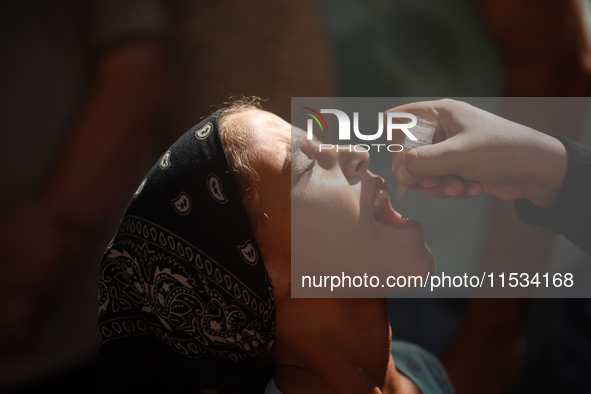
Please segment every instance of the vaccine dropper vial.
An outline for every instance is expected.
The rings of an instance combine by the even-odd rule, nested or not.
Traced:
[[[405,135],[402,145],[408,150],[418,147],[432,144],[433,139],[436,128],[436,124],[435,121],[428,120],[418,117],[417,118],[417,124],[413,127],[410,130],[417,140],[412,140],[407,136]],[[400,201],[403,197],[406,190],[407,186],[399,184],[395,195],[396,200]]]

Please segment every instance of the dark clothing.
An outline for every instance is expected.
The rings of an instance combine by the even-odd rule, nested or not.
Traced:
[[[516,211],[520,219],[525,223],[541,226],[563,235],[589,255],[591,255],[591,213],[591,151],[581,145],[562,137],[557,137],[565,146],[568,152],[568,170],[562,187],[556,201],[550,208],[544,209],[538,207],[526,200],[519,200],[515,202]]]

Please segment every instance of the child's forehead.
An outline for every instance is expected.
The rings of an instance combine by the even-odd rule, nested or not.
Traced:
[[[270,159],[277,155],[284,157],[286,148],[288,151],[291,146],[291,126],[286,121],[271,113],[260,110],[250,110],[237,114],[233,115],[232,123],[244,132],[243,136],[250,152],[260,160]]]

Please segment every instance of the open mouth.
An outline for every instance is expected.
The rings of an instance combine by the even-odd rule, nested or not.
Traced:
[[[396,212],[391,205],[387,188],[385,182],[384,182],[377,188],[374,200],[373,213],[375,219],[380,223],[387,226],[397,227],[406,225],[410,223],[410,220]]]

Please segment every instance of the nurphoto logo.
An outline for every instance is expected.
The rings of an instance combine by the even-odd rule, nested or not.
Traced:
[[[310,117],[307,121],[307,139],[311,141],[314,137],[314,127],[315,123],[319,127],[321,132],[328,132],[329,130],[326,120],[322,114],[330,114],[335,115],[338,123],[338,138],[340,143],[351,141],[351,129],[353,132],[354,136],[363,141],[376,141],[382,137],[384,130],[384,112],[378,112],[378,129],[375,133],[366,134],[361,131],[359,127],[359,112],[353,112],[353,123],[352,128],[350,117],[343,111],[336,109],[320,109],[319,112],[309,107],[301,107],[308,111],[302,112]],[[391,142],[394,130],[402,131],[410,141],[416,141],[417,139],[409,129],[413,128],[417,123],[417,119],[415,115],[403,112],[389,112],[386,116],[386,139]],[[381,148],[385,148],[389,152],[400,152],[405,148],[399,144],[385,144],[374,143],[370,144],[351,144],[345,145],[319,144],[319,151],[332,149],[365,152],[375,149],[379,152]],[[402,118],[409,121],[402,123],[398,123]]]

